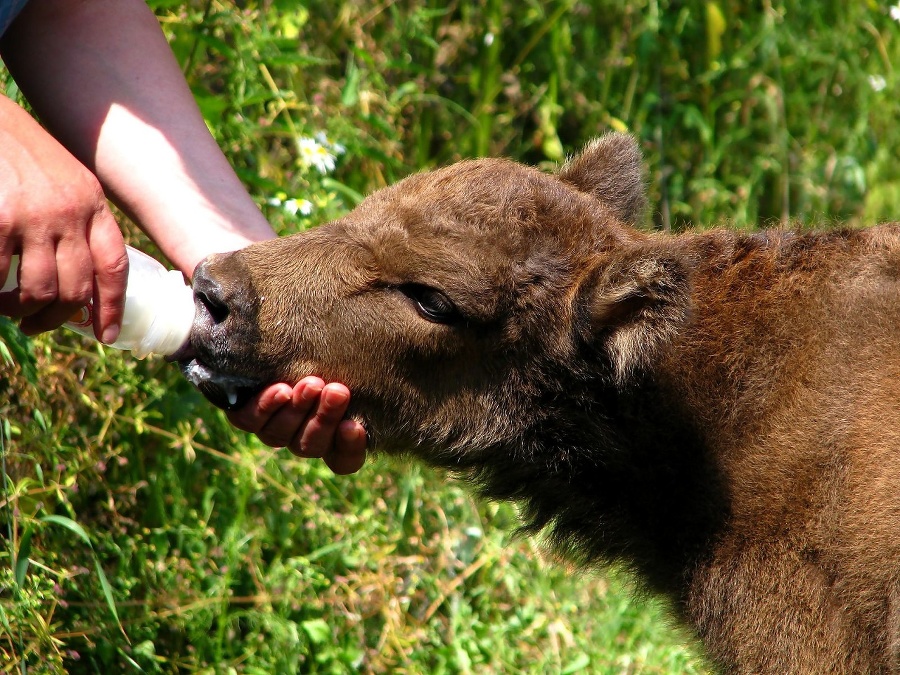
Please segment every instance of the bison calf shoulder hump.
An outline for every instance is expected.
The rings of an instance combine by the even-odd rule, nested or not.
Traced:
[[[198,314],[185,363],[210,399],[224,406],[270,381],[316,375],[346,383],[353,390],[352,414],[365,423],[373,442],[385,451],[410,454],[471,480],[486,497],[520,502],[527,530],[544,530],[552,547],[583,564],[625,563],[648,588],[667,594],[723,671],[736,673],[893,672],[900,667],[900,440],[896,431],[900,393],[900,227],[822,233],[713,231],[655,236],[635,229],[644,205],[641,159],[632,137],[611,134],[596,141],[553,176],[503,159],[470,161],[411,177],[368,198],[346,217],[315,230],[210,258],[195,274]]]

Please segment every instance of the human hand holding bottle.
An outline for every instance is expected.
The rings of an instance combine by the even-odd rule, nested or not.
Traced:
[[[128,265],[122,236],[97,178],[14,102],[0,95],[0,220],[0,278],[5,279],[12,254],[20,254],[19,291],[0,296],[0,314],[20,319],[23,332],[33,334],[56,328],[92,299],[96,314],[95,334],[104,342],[115,341],[121,325]]]

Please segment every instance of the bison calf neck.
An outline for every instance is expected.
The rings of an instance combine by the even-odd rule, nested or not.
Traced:
[[[633,228],[644,202],[639,151],[629,136],[611,135],[596,141],[554,176],[505,160],[468,161],[412,177],[370,196],[348,215],[315,230],[208,259],[195,275],[198,315],[184,367],[193,381],[218,405],[239,405],[263,383],[315,374],[346,383],[353,391],[352,414],[364,422],[374,443],[384,451],[406,453],[458,473],[488,498],[518,501],[531,531],[546,530],[552,546],[580,563],[624,562],[651,589],[668,594],[722,671],[738,673],[889,672],[900,669],[900,438],[897,431],[900,374],[900,226],[824,233],[707,231],[677,235],[649,235]]]

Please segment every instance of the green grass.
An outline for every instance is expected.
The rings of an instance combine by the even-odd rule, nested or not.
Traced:
[[[96,672],[355,672],[461,673],[466,672],[705,672],[653,602],[635,601],[623,577],[580,573],[542,559],[533,540],[513,538],[516,516],[509,506],[476,504],[463,489],[425,470],[378,458],[356,476],[337,478],[318,463],[300,460],[238,435],[162,362],[139,362],[83,344],[78,337],[64,334],[38,340],[38,382],[54,381],[57,391],[25,385],[5,406],[8,487],[4,506],[12,528],[2,572],[4,631],[0,645],[11,672]],[[91,548],[71,529],[46,520],[51,513],[80,523],[92,540]],[[101,561],[119,614],[114,616],[96,570],[95,557]],[[12,553],[30,560],[27,573],[17,578]]]
[[[606,571],[582,572],[541,556],[539,541],[513,537],[517,517],[511,505],[476,504],[462,487],[423,469],[376,458],[357,475],[337,479],[317,462],[301,461],[237,432],[166,364],[104,350],[63,331],[31,341],[0,319],[0,423],[5,481],[0,506],[0,673],[703,673],[707,670],[693,640],[672,626],[659,602],[636,595],[623,574]],[[506,155],[549,168],[605,129],[629,129],[639,137],[647,157],[651,209],[646,227],[674,229],[722,221],[741,228],[770,220],[876,222],[900,212],[900,99],[896,90],[900,27],[878,3],[768,1],[753,10],[736,1],[604,0],[368,3],[276,0],[237,11],[232,3],[153,1],[214,134],[277,229],[287,234],[340,215],[370,191],[420,169],[475,155]],[[303,159],[301,145],[321,132],[327,134],[337,166],[322,173]],[[131,230],[128,238],[144,248],[147,243]]]

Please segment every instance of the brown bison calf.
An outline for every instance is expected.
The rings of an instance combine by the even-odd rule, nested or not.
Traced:
[[[630,136],[610,135],[595,142],[554,176],[504,160],[469,161],[409,178],[368,198],[348,216],[315,230],[209,259],[196,273],[197,318],[189,352],[182,354],[184,371],[216,404],[236,407],[263,383],[314,374],[346,383],[353,391],[353,415],[364,422],[375,445],[446,467],[475,484],[485,497],[519,502],[531,531],[546,530],[553,547],[581,563],[624,562],[649,588],[669,595],[722,671],[737,673],[882,673],[900,669],[900,225],[826,233],[708,231],[672,236],[649,235],[632,228],[644,204],[639,153]]]

